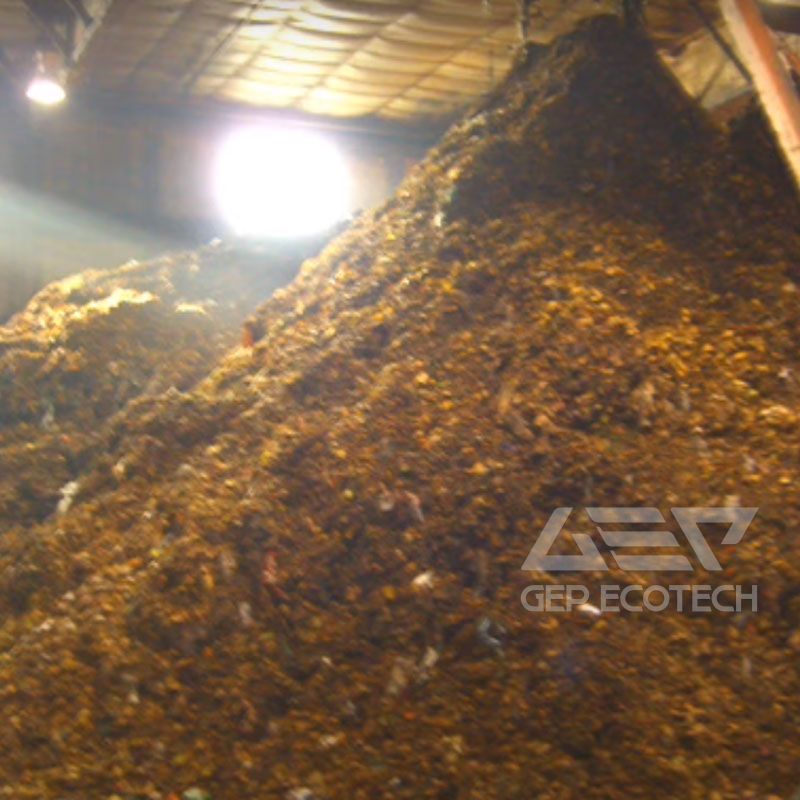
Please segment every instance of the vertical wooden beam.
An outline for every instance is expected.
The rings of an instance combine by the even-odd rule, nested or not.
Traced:
[[[748,67],[760,98],[782,150],[800,189],[800,101],[780,58],[773,35],[764,22],[755,0],[720,0],[723,13],[738,48]]]

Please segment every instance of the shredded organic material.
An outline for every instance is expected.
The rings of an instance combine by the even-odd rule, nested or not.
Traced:
[[[248,322],[246,346],[231,349],[202,382],[144,395],[116,415],[102,452],[78,472],[59,476],[63,512],[0,538],[0,795],[15,799],[178,798],[325,800],[735,799],[788,797],[800,781],[796,721],[800,715],[800,545],[798,402],[798,207],[780,183],[706,124],[643,43],[611,19],[598,19],[545,51],[533,51],[489,101],[453,128],[386,206],[342,235]],[[652,582],[759,584],[762,604],[758,614],[600,614],[590,602],[574,614],[528,614],[519,600],[524,586],[548,579],[519,569],[548,517],[557,507],[754,505],[761,509],[742,543],[724,551],[725,572],[646,577]],[[640,583],[643,577],[611,570],[615,583]]]
[[[50,516],[68,485],[73,497],[79,489],[78,476],[88,470],[105,447],[114,417],[139,398],[161,394],[168,389],[186,390],[208,373],[220,355],[235,345],[241,334],[238,327],[265,296],[291,279],[303,258],[317,251],[323,241],[310,240],[291,247],[235,247],[214,245],[192,253],[176,254],[143,264],[133,262],[115,270],[84,272],[48,286],[33,298],[28,307],[0,329],[0,526],[29,524]],[[116,469],[124,472],[124,461]]]

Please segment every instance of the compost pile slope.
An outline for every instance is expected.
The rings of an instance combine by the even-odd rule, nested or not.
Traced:
[[[53,513],[62,498],[60,492],[91,466],[104,441],[105,423],[138,397],[162,393],[171,387],[184,391],[209,372],[221,354],[236,342],[240,324],[262,298],[291,279],[303,257],[316,251],[310,241],[290,248],[276,249],[213,245],[195,252],[172,255],[142,264],[134,262],[114,270],[85,272],[47,286],[33,298],[27,307],[0,329],[0,528],[42,520]],[[75,486],[65,489],[67,495],[78,491]]]
[[[485,106],[454,127],[387,206],[338,239],[258,312],[262,338],[251,348],[235,348],[194,390],[143,399],[118,418],[105,458],[81,478],[83,493],[61,518],[0,542],[0,704],[0,788],[13,798],[171,797],[194,787],[217,798],[473,798],[786,798],[797,783],[800,631],[798,516],[797,341],[797,206],[759,173],[749,172],[699,119],[645,45],[605,18],[527,60]],[[519,590],[544,576],[520,573],[522,561],[552,510],[557,506],[737,504],[762,508],[743,543],[723,554],[726,573],[679,575],[679,581],[760,583],[764,602],[760,614],[557,615],[524,613]],[[612,574],[614,582],[675,582],[674,576]]]

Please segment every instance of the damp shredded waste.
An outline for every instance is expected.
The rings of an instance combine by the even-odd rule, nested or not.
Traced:
[[[97,291],[97,276],[50,288],[0,330],[0,794],[17,800],[246,799],[389,800],[789,799],[800,783],[800,539],[800,405],[800,210],[778,159],[756,135],[726,136],[686,99],[646,42],[611,18],[597,18],[548,48],[530,48],[503,84],[452,128],[384,206],[361,217],[241,324],[175,288],[174,272],[138,282],[115,275],[114,291]],[[758,584],[761,604],[756,614],[534,614],[521,608],[520,591],[545,578],[520,571],[527,553],[555,507],[727,505],[760,508],[743,542],[724,551],[724,573],[695,572],[680,582]],[[616,582],[641,581],[614,569]]]

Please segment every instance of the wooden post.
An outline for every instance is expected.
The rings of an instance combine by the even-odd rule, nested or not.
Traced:
[[[773,35],[764,22],[755,0],[720,0],[723,14],[740,52],[751,74],[759,96],[790,168],[800,189],[800,101],[780,58]]]

